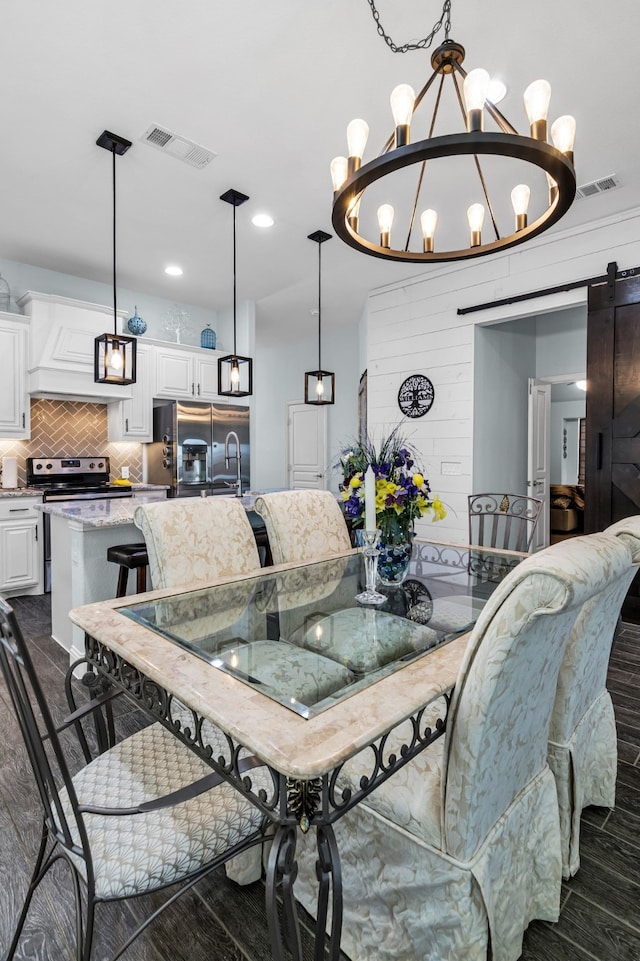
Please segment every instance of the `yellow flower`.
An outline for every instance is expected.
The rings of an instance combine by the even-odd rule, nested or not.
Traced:
[[[359,487],[362,483],[362,479],[361,474],[356,474],[351,478],[350,482],[350,487],[354,489]]]
[[[441,520],[445,518],[447,514],[447,512],[442,502],[439,497],[435,496],[432,502],[432,508],[434,516],[435,521]]]
[[[412,479],[414,484],[417,488],[421,488],[424,484],[424,476],[420,473],[414,473]]]
[[[344,489],[341,492],[341,496],[344,502],[348,500],[350,495],[348,490]]]

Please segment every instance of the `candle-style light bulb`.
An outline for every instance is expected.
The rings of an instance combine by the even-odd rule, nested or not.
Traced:
[[[333,189],[334,192],[338,191],[346,180],[348,175],[347,171],[348,165],[347,157],[337,156],[331,162],[330,167]]]
[[[467,211],[467,216],[471,239],[470,246],[479,246],[481,243],[481,233],[485,212],[484,206],[480,204],[472,204]]]
[[[410,127],[415,100],[415,91],[409,84],[400,84],[394,88],[390,96],[390,101],[395,127],[396,147],[406,146],[410,140]]]
[[[487,71],[480,67],[469,72],[465,78],[463,86],[464,97],[467,113],[467,126],[468,132],[477,132],[483,130],[483,110],[490,81],[490,77]]]
[[[525,108],[530,126],[531,137],[538,140],[547,141],[547,116],[551,93],[551,85],[545,80],[541,79],[533,82],[526,89],[523,96]]]
[[[316,393],[319,398],[323,396],[325,391],[322,377],[319,377],[317,381],[315,389]]]
[[[565,115],[558,118],[553,124],[551,128],[551,136],[555,147],[573,162],[573,154],[576,130],[576,123],[575,118],[569,115]]]
[[[360,168],[364,151],[369,133],[369,128],[367,124],[364,120],[358,118],[351,121],[347,127],[348,157],[348,176]]]
[[[519,184],[511,191],[511,200],[516,219],[516,232],[524,229],[527,225],[527,214],[530,198],[530,189],[528,185],[524,184]]]
[[[390,248],[390,234],[394,216],[394,207],[388,204],[383,204],[378,208],[377,215],[380,234],[380,246]]]
[[[231,364],[230,379],[231,384],[237,388],[240,382],[240,374],[238,361],[234,360]]]
[[[430,253],[434,251],[434,236],[438,220],[438,216],[436,211],[432,209],[428,209],[422,212],[420,219],[423,236],[423,252]]]

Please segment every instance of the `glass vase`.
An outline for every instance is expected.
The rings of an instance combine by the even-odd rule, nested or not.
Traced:
[[[392,526],[382,529],[378,546],[379,553],[377,567],[379,580],[382,585],[390,587],[400,585],[407,576],[412,553],[412,543],[415,536],[412,525],[408,525],[398,522]]]

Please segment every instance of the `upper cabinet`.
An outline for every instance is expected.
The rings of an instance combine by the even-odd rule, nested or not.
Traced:
[[[219,356],[223,356],[223,351],[212,351],[179,345],[173,347],[156,345],[155,349],[156,371],[154,396],[160,398],[217,401],[221,399],[217,393],[218,379],[217,361]]]
[[[113,330],[113,308],[57,296],[28,291],[16,302],[30,319],[30,343],[28,365],[28,391],[32,394],[59,394],[71,399],[75,396],[85,399],[106,400],[131,398],[132,394],[130,386],[100,384],[94,382],[94,341],[97,336]],[[126,317],[126,311],[118,311],[119,319]]]
[[[147,442],[153,441],[152,400],[153,394],[154,352],[153,347],[138,342],[136,346],[136,383],[131,385],[132,397],[116,402],[108,404],[108,442],[128,441]]]
[[[3,361],[3,374],[0,378],[0,438],[28,439],[30,435],[30,402],[26,381],[28,330],[28,322],[16,315],[0,312],[0,350]]]

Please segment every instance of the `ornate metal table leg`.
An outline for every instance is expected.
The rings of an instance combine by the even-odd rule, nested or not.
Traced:
[[[319,884],[316,936],[314,952],[314,961],[325,961],[326,924],[330,889],[332,914],[328,961],[339,961],[343,905],[341,868],[338,850],[332,824],[320,824],[317,828],[317,838],[318,858],[316,864],[316,872]]]
[[[266,899],[267,917],[273,957],[274,961],[284,961],[283,938],[279,919],[278,906],[276,894],[279,888],[283,904],[285,939],[294,961],[302,961],[302,946],[294,896],[293,887],[297,874],[297,864],[295,858],[297,827],[290,825],[279,825],[272,844],[269,856],[266,875]]]

